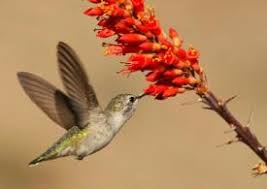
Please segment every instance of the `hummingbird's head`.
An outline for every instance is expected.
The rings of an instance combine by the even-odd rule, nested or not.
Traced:
[[[115,126],[116,124],[116,130],[120,130],[119,129],[133,114],[134,113],[138,103],[139,99],[143,97],[145,95],[139,95],[139,96],[131,94],[119,94],[111,100],[107,107],[105,111],[109,116],[109,122],[113,125]]]
[[[127,117],[132,114],[135,110],[139,100],[139,96],[138,96],[131,94],[120,94],[118,95],[112,99],[107,108],[112,112],[117,113],[121,113],[122,115]]]

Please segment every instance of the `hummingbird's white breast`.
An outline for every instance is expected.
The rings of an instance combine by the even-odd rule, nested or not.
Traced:
[[[113,136],[113,131],[111,127],[107,122],[107,120],[106,116],[102,113],[97,113],[99,114],[92,114],[90,118],[90,123],[87,128],[89,133],[87,137],[81,141],[80,145],[78,146],[76,150],[75,155],[80,156],[86,156],[91,154],[103,148],[104,147],[112,140]]]

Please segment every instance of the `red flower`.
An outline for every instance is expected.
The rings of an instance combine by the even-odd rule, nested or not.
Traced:
[[[176,94],[185,92],[185,89],[183,88],[176,88],[172,86],[169,87],[163,92],[162,97],[165,98],[175,96]]]
[[[109,45],[104,45],[106,46],[105,53],[107,55],[120,55],[124,54],[124,47],[121,45],[117,45],[107,44]]]
[[[136,14],[137,13],[138,15],[139,12],[143,12],[144,10],[144,0],[131,0],[133,7],[133,8]]]
[[[155,81],[159,80],[160,77],[162,73],[162,71],[158,69],[156,70],[155,70],[151,72],[149,72],[146,76],[146,80],[151,82],[155,82]]]
[[[175,52],[177,56],[180,60],[186,60],[187,58],[187,53],[184,49],[180,48],[176,51]]]
[[[169,37],[173,40],[174,46],[179,47],[182,45],[182,41],[177,32],[174,28],[170,28],[169,31]]]
[[[165,71],[163,75],[168,78],[173,78],[178,76],[183,75],[184,72],[182,70],[178,69],[172,69]]]
[[[106,28],[105,29],[99,30],[97,33],[97,37],[104,38],[106,38],[114,35],[116,33],[114,31]]]
[[[93,8],[90,8],[83,13],[89,16],[99,16],[103,15],[103,10],[101,8],[97,7]]]
[[[129,12],[126,10],[119,7],[120,6],[116,4],[113,4],[109,5],[105,7],[106,9],[107,16],[108,15],[114,17],[125,17],[129,16]]]
[[[139,34],[126,34],[122,35],[122,36],[118,38],[118,42],[132,44],[138,44],[143,42],[147,40],[147,37],[143,35]]]
[[[168,86],[166,85],[160,85],[154,84],[156,85],[150,85],[145,91],[145,93],[153,96],[160,95],[162,95],[168,88]]]
[[[139,45],[140,50],[142,50],[146,52],[155,52],[160,51],[162,47],[161,46],[159,43],[147,42],[145,42]]]
[[[193,85],[197,83],[197,80],[193,77],[177,76],[179,77],[174,78],[172,81],[173,84],[180,86],[185,85],[189,85],[187,84],[192,85]]]
[[[195,63],[198,62],[199,55],[200,55],[199,51],[198,51],[192,47],[190,47],[187,53],[187,57],[188,59],[191,63]]]
[[[89,0],[90,2],[95,3],[100,3],[102,1],[100,0]]]
[[[138,49],[131,46],[118,45],[110,44],[105,44],[105,42],[103,46],[105,46],[106,47],[105,52],[106,55],[124,55],[128,53],[135,53]]]
[[[97,37],[105,38],[116,35],[118,39],[112,44],[108,44],[104,43],[105,51],[106,55],[125,55],[130,54],[130,58],[124,63],[125,67],[120,71],[127,74],[139,71],[146,72],[145,77],[147,81],[152,83],[145,91],[146,94],[154,96],[158,99],[164,99],[186,91],[189,89],[201,90],[205,90],[205,76],[199,62],[199,51],[192,47],[187,50],[183,47],[183,40],[174,28],[170,28],[168,35],[165,34],[152,9],[147,9],[144,4],[144,0],[88,0],[98,5],[94,8],[89,9],[84,13],[89,16],[97,16],[99,21],[97,25],[101,28],[97,32]]]

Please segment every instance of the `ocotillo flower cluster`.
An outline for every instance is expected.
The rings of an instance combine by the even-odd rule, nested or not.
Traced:
[[[98,21],[98,28],[94,29],[97,31],[97,37],[102,38],[115,37],[114,43],[103,43],[107,55],[130,55],[125,63],[125,67],[120,72],[126,74],[139,71],[146,72],[146,80],[151,82],[150,86],[144,90],[146,94],[154,96],[158,99],[164,99],[189,90],[195,90],[199,93],[207,91],[204,73],[199,63],[199,51],[191,46],[186,50],[183,46],[183,41],[174,28],[169,28],[168,36],[163,30],[155,16],[153,9],[145,7],[144,0],[88,0],[97,5],[83,12],[89,16],[95,16]]]

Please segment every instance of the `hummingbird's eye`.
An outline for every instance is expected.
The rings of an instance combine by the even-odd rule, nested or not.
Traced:
[[[133,102],[137,99],[135,97],[131,96],[129,99],[130,102],[133,103],[135,103]]]

